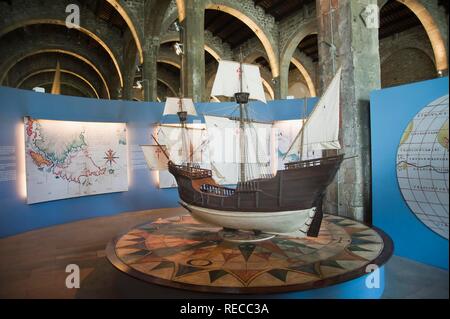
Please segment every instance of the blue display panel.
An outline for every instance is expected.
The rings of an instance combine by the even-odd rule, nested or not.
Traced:
[[[78,220],[138,210],[178,207],[178,195],[176,189],[158,189],[157,184],[157,174],[151,172],[141,163],[137,163],[134,159],[140,144],[153,144],[151,137],[152,126],[159,122],[178,123],[176,116],[169,116],[162,118],[164,103],[149,103],[117,100],[113,101],[92,99],[37,93],[29,91],[0,87],[0,238],[35,229]],[[23,119],[26,115],[38,119],[97,122],[126,122],[129,159],[129,190],[125,192],[91,196],[27,205],[26,200],[24,165],[24,153]],[[251,103],[249,112],[256,120],[267,121],[297,119],[305,115],[304,100],[292,100],[274,101],[264,104],[259,102]],[[238,114],[235,103],[197,103],[198,117],[190,117],[189,121],[203,121],[202,114],[219,115],[225,116]],[[307,100],[308,111],[311,111],[317,98]]]
[[[413,195],[417,192],[407,190],[404,181],[403,173],[399,167],[402,163],[409,164],[402,160],[405,151],[399,147],[410,139],[409,134],[415,130],[410,123],[416,118],[416,126],[422,125],[422,119],[418,120],[423,114],[423,109],[448,94],[448,77],[406,85],[381,90],[373,92],[371,96],[371,118],[373,218],[374,225],[382,229],[393,239],[395,246],[395,254],[442,268],[448,269],[449,250],[448,241],[443,235],[446,227],[448,235],[448,200],[447,204],[447,217],[439,212],[444,204],[431,207],[428,202],[432,202],[429,198],[425,201]],[[441,190],[448,193],[448,170],[434,169],[433,174],[439,174],[443,177]],[[440,120],[433,119],[428,121],[427,128],[432,134],[439,134],[439,129],[432,126]],[[411,178],[407,178],[412,190],[416,189]],[[424,185],[424,189],[428,187],[420,177],[415,181]],[[419,168],[434,167],[428,164],[415,166]],[[410,157],[414,160],[422,160],[419,155]],[[417,145],[423,150],[422,140]],[[447,137],[447,149],[446,153],[448,158],[448,134]],[[443,160],[442,151],[438,159]],[[448,126],[448,106],[446,110]],[[426,202],[417,205],[413,202]],[[432,222],[438,226],[431,227]]]

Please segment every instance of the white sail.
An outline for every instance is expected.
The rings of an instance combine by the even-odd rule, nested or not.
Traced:
[[[213,176],[221,184],[236,184],[239,177],[239,170],[241,159],[239,138],[240,130],[240,121],[224,117],[210,116],[204,116],[208,134],[208,145],[211,164],[213,168]],[[270,143],[272,124],[270,123],[246,122],[244,129],[246,147],[245,166],[245,174],[247,180],[266,176],[271,173],[270,164]]]
[[[181,111],[186,111],[188,115],[197,116],[197,113],[193,102],[192,99],[188,98],[182,98],[182,99],[175,97],[167,97],[165,105],[163,115],[169,115],[176,114]]]
[[[234,97],[234,94],[242,91],[250,93],[250,99],[259,100],[266,103],[266,99],[263,87],[259,67],[255,65],[243,63],[241,71],[241,64],[233,61],[220,60],[218,70],[216,75],[211,94],[213,96],[219,96]],[[242,88],[241,90],[240,75],[242,71]]]
[[[141,148],[143,152],[146,162],[150,170],[167,170],[168,166],[168,160],[163,151],[159,146],[155,145],[141,145]],[[163,145],[161,147],[163,148],[166,153],[167,153],[167,147]]]
[[[206,132],[204,124],[188,124],[186,128],[182,129],[180,125],[174,125],[166,124],[158,127],[156,135],[159,143],[167,146],[167,152],[171,160],[176,164],[180,164],[188,162],[199,163],[209,163],[209,156],[207,150]],[[183,145],[183,134],[187,136],[188,145]]]
[[[290,149],[285,156],[303,154],[307,154],[311,152],[324,150],[327,149],[340,149],[341,147],[339,141],[339,113],[340,91],[340,87],[341,69],[339,69],[335,76],[322,97],[320,99],[312,112],[292,144]]]

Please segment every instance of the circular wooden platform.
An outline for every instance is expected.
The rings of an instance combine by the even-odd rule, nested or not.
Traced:
[[[381,265],[389,259],[392,253],[392,240],[381,231],[351,220],[335,216],[325,215],[318,238],[292,238],[279,236],[261,242],[242,243],[223,240],[219,234],[220,228],[199,223],[190,216],[186,216],[163,219],[139,226],[111,241],[107,248],[107,257],[115,267],[132,276],[148,282],[166,286],[196,291],[220,293],[272,293],[304,290],[323,287],[347,281],[367,274],[365,267],[369,264]]]

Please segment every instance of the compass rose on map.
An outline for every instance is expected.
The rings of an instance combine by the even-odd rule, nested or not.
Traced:
[[[110,149],[104,154],[107,155],[103,158],[107,161],[105,162],[111,166],[112,166],[113,163],[116,164],[116,161],[114,161],[120,157],[114,156],[117,154],[111,149]]]

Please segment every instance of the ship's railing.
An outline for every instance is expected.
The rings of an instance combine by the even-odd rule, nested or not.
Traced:
[[[239,182],[237,185],[236,190],[242,192],[251,191],[249,192],[257,191],[258,189],[258,183],[254,181],[248,181],[246,182]]]
[[[301,161],[288,163],[285,164],[285,169],[294,169],[312,167],[322,165],[333,162],[339,161],[342,157],[344,155],[336,155],[338,156],[333,156],[329,157],[321,158],[314,159]]]
[[[212,194],[220,196],[230,196],[234,194],[235,192],[235,190],[234,189],[225,187],[207,184],[204,184],[200,186],[200,190],[203,192]]]
[[[200,178],[205,178],[212,177],[212,171],[207,169],[203,169],[198,166],[200,165],[174,165],[172,166],[177,172],[179,174],[186,177],[191,178],[197,179]]]

